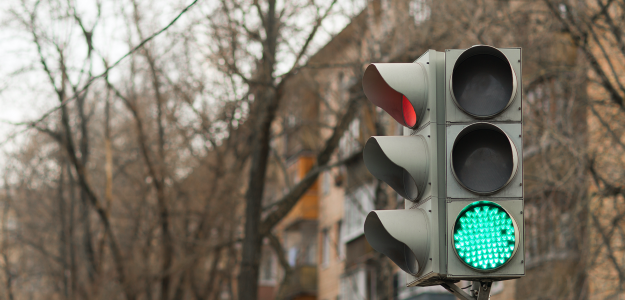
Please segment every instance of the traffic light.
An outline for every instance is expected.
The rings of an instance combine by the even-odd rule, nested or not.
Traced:
[[[502,280],[521,277],[525,274],[523,235],[524,225],[523,216],[522,127],[521,48],[497,48],[481,45],[464,50],[446,50],[445,68],[448,79],[445,84],[446,124],[446,155],[449,159],[446,170],[447,254],[447,279],[458,280]]]
[[[409,275],[408,286],[443,285],[458,296],[467,298],[450,283],[462,280],[482,282],[485,289],[491,285],[486,282],[516,278],[524,275],[522,160],[521,48],[495,48],[490,46],[478,45],[465,50],[428,51],[412,64],[400,63],[372,64],[368,66],[363,77],[363,88],[366,96],[373,103],[383,109],[405,128],[403,136],[371,137],[364,147],[364,161],[367,168],[376,178],[385,182],[405,199],[405,210],[372,211],[367,217],[364,226],[366,238],[374,249],[386,255]]]

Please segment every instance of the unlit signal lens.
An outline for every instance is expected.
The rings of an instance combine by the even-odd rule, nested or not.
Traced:
[[[491,194],[503,188],[509,183],[516,173],[517,169],[518,160],[516,148],[507,135],[496,126],[488,123],[476,123],[464,129],[457,137],[452,149],[452,171],[455,177],[461,185],[475,193],[482,194]]]
[[[517,85],[516,76],[508,59],[502,52],[489,46],[476,46],[465,51],[458,59],[454,66],[452,74],[451,90],[453,98],[459,108],[470,115],[479,118],[490,118],[502,112],[508,107],[515,97]]]

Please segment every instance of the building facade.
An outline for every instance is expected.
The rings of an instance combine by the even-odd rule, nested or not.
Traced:
[[[580,62],[575,49],[566,33],[550,34],[548,41],[534,33],[512,28],[507,32],[495,32],[488,38],[481,39],[473,29],[455,24],[456,28],[445,27],[442,21],[452,24],[448,17],[434,14],[443,11],[438,3],[415,0],[407,1],[382,0],[367,2],[360,14],[315,55],[308,61],[311,67],[300,72],[288,85],[285,100],[293,106],[284,108],[285,114],[294,116],[294,122],[286,121],[284,126],[292,126],[294,130],[283,143],[293,171],[301,176],[315,164],[313,154],[330,134],[328,127],[310,125],[320,123],[337,124],[331,112],[341,110],[350,97],[363,97],[361,85],[362,72],[370,62],[407,62],[415,59],[429,48],[441,51],[447,48],[465,48],[484,40],[498,47],[520,46],[541,51],[524,51],[523,78],[527,85],[524,90],[524,122],[525,174],[528,184],[524,186],[526,205],[526,275],[523,279],[500,282],[493,286],[491,300],[536,299],[542,295],[557,298],[583,291],[581,287],[570,288],[568,292],[562,288],[574,283],[585,270],[579,270],[581,248],[572,245],[578,238],[565,228],[571,224],[572,205],[562,199],[574,194],[581,199],[587,194],[584,173],[579,171],[580,164],[570,164],[575,159],[564,146],[551,146],[545,140],[545,130],[555,130],[578,133],[572,139],[583,149],[588,141],[586,112],[580,101],[587,91],[585,85],[571,86],[571,77],[588,75],[570,67]],[[393,299],[405,300],[454,299],[451,294],[439,287],[407,288],[405,274],[369,246],[364,236],[363,223],[370,210],[403,208],[404,201],[369,174],[362,161],[361,150],[371,135],[401,135],[403,128],[382,111],[363,99],[358,114],[343,137],[334,159],[339,165],[323,172],[311,193],[315,197],[303,201],[279,227],[277,231],[291,265],[296,267],[298,262],[309,262],[311,267],[315,266],[314,292],[293,292],[284,297],[291,299],[304,295],[320,300]],[[472,8],[484,13],[489,9],[519,13],[532,9],[545,10],[542,6],[525,6],[519,0],[503,3],[497,2],[489,8]],[[553,173],[561,177],[561,186],[547,186],[543,177]],[[274,259],[276,269],[273,289],[277,291],[283,276],[279,263]],[[527,19],[528,28],[540,28],[540,21]],[[555,210],[562,214],[551,219],[546,215]],[[555,69],[559,70],[558,76],[548,75]],[[542,39],[543,45],[531,44]],[[560,174],[577,174],[571,178]],[[545,164],[545,160],[552,160],[552,165]],[[540,53],[550,53],[547,59]],[[317,250],[307,250],[313,244]],[[471,284],[460,282],[459,287]]]

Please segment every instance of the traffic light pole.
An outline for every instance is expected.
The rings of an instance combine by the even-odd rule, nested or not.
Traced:
[[[487,300],[489,299],[492,283],[493,282],[487,282],[473,281],[471,288],[471,292],[473,295],[467,293],[453,283],[454,282],[444,283],[440,285],[446,289],[457,297],[464,300]]]

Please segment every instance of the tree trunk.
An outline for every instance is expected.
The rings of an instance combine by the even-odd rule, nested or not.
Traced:
[[[248,189],[245,197],[246,201],[245,222],[245,236],[243,240],[242,258],[239,277],[238,278],[238,299],[243,300],[253,300],[257,299],[258,280],[262,236],[259,230],[261,225],[262,201],[264,190],[266,171],[267,165],[269,158],[271,124],[275,116],[278,100],[273,90],[269,89],[266,93],[261,101],[264,101],[259,106],[259,112],[256,128],[259,129],[252,145],[253,149]]]

